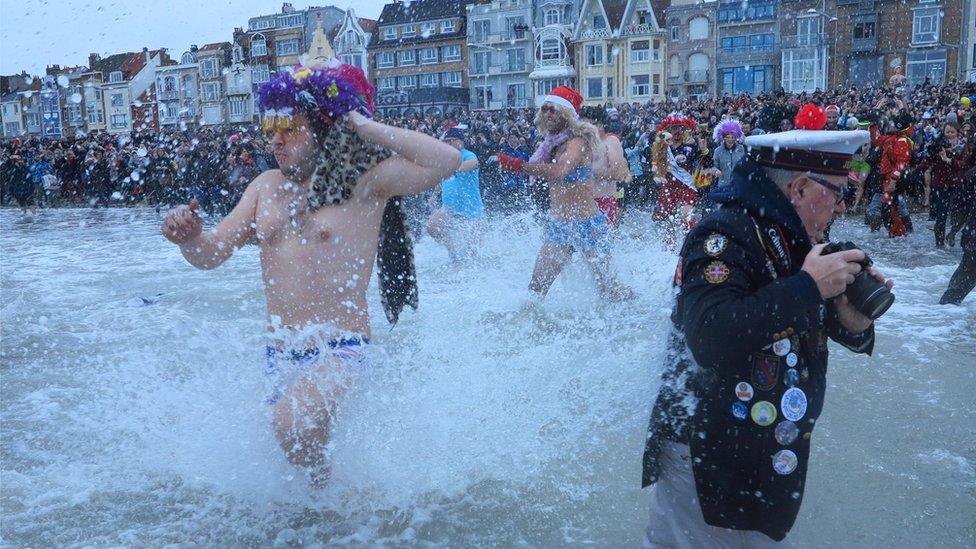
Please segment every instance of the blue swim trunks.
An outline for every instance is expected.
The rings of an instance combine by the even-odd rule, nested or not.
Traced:
[[[271,379],[273,387],[266,400],[266,404],[274,404],[295,381],[300,376],[324,359],[335,358],[340,360],[353,374],[363,370],[368,366],[365,348],[369,342],[368,338],[353,337],[327,341],[328,352],[323,352],[318,346],[311,346],[300,349],[283,349],[278,346],[268,345],[266,349],[266,361],[265,375]]]
[[[611,228],[606,215],[601,212],[590,218],[582,220],[564,221],[556,220],[550,217],[546,222],[545,238],[546,242],[559,245],[570,246],[581,252],[589,252],[603,254],[611,253]]]

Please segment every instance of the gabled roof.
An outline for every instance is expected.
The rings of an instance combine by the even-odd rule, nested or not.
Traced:
[[[126,52],[112,55],[99,60],[92,64],[91,70],[101,72],[107,75],[116,71],[124,71],[124,67],[131,57],[136,55],[141,56],[141,53],[131,52]]]
[[[207,44],[198,50],[199,52],[210,51],[228,50],[232,48],[232,43],[224,41],[226,42],[213,43]]]
[[[384,25],[410,23],[414,23],[438,19],[463,16],[465,12],[465,7],[471,0],[414,0],[408,3],[396,1],[385,5],[377,22],[378,25]]]
[[[608,28],[612,31],[617,31],[622,25],[624,13],[629,3],[628,0],[602,0],[603,6],[607,19]]]
[[[671,4],[671,0],[650,0],[652,11],[659,28],[666,28],[666,12]]]

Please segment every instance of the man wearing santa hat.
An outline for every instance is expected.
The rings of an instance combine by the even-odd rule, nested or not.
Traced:
[[[593,199],[596,181],[593,168],[594,157],[604,148],[597,127],[578,118],[583,96],[568,86],[558,86],[544,99],[535,120],[536,127],[543,138],[528,162],[499,153],[497,157],[502,171],[522,173],[548,181],[550,205],[543,246],[538,255],[529,288],[537,295],[544,296],[577,250],[586,259],[598,283],[601,294],[610,302],[631,299],[634,295],[633,290],[617,281],[611,266],[610,222]]]
[[[874,343],[873,321],[852,306],[843,292],[861,270],[865,254],[857,249],[824,254],[823,233],[835,217],[845,212],[844,187],[852,154],[869,141],[868,131],[826,132],[824,109],[807,104],[796,117],[797,130],[744,138],[750,155],[735,166],[731,182],[709,196],[722,207],[702,218],[684,240],[674,278],[675,302],[661,388],[652,412],[643,461],[643,486],[654,485],[644,547],[761,547],[778,545],[791,530],[803,500],[813,427],[824,406],[829,337],[855,353],[871,353]],[[873,278],[885,282],[880,272],[868,267]]]

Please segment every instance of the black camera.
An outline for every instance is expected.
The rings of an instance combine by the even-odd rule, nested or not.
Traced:
[[[895,301],[895,297],[888,287],[871,276],[866,270],[874,263],[865,252],[864,260],[860,262],[862,269],[855,277],[854,281],[846,287],[845,293],[849,301],[854,308],[874,321],[883,315]],[[823,248],[822,255],[843,251],[859,249],[853,242],[832,242]]]

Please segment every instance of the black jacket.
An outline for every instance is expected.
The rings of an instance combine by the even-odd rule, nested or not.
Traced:
[[[794,523],[802,499],[812,431],[825,399],[828,336],[854,351],[871,353],[874,339],[873,327],[858,335],[842,329],[831,303],[822,300],[814,280],[800,269],[811,244],[789,199],[747,158],[736,166],[731,183],[709,195],[722,208],[704,217],[685,239],[675,277],[676,304],[672,314],[672,331],[661,388],[653,410],[644,454],[643,486],[655,483],[660,474],[659,453],[665,440],[690,444],[697,491],[705,521],[712,526],[759,531],[778,541],[784,538]]]

